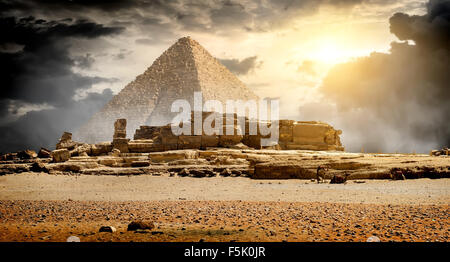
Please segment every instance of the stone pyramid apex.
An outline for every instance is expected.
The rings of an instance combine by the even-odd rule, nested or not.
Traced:
[[[185,45],[190,45],[188,46],[195,45],[200,45],[200,44],[189,36],[187,36],[179,38],[175,44],[174,45],[180,44]]]

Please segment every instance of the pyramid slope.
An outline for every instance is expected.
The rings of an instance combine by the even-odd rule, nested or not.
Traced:
[[[235,100],[241,100],[258,99],[258,97],[254,94],[232,73],[197,42],[189,37],[179,39],[178,43],[188,46],[190,52],[189,56],[195,64],[194,68],[196,71],[195,88],[176,86],[172,86],[162,92],[159,98],[158,104],[146,122],[147,125],[164,125],[169,123],[177,113],[171,113],[171,106],[173,101],[182,98],[188,100],[193,110],[193,91],[201,91],[203,96],[203,101],[208,100],[218,100],[225,104],[226,100],[230,99]],[[182,95],[179,89],[183,90]]]
[[[74,139],[90,143],[94,143],[102,141],[110,141],[113,134],[113,123],[117,118],[127,118],[127,136],[132,137],[136,129],[145,124],[154,125],[163,125],[169,123],[175,114],[170,112],[171,103],[177,99],[186,99],[192,104],[194,91],[201,91],[205,99],[214,99],[224,102],[228,99],[240,99],[245,100],[258,98],[243,83],[195,41],[188,37],[180,39],[168,49],[142,74],[124,88],[115,96],[83,126],[74,135]]]
[[[246,87],[244,83],[240,81],[237,77],[215,58],[209,54],[209,52],[196,42],[193,40],[195,44],[191,45],[193,50],[194,60],[195,61],[199,80],[204,100],[218,100],[224,102],[228,99],[238,100],[239,99],[243,100],[260,99],[251,90]]]

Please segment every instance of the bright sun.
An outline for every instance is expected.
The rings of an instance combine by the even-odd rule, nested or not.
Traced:
[[[348,60],[352,55],[350,50],[348,50],[344,47],[332,42],[326,42],[324,43],[320,43],[313,48],[309,54],[311,60],[313,60],[327,64],[335,64],[344,62]]]

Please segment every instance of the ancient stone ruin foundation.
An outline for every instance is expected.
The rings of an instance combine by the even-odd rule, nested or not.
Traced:
[[[220,114],[209,112],[202,112],[202,123],[211,113],[223,118],[223,131],[216,135],[208,135],[204,132],[200,135],[194,135],[194,117],[191,117],[191,122],[183,123],[179,126],[188,125],[192,135],[173,135],[171,124],[160,126],[141,126],[135,132],[133,140],[126,138],[126,119],[117,119],[114,124],[114,129],[112,141],[95,144],[85,144],[72,141],[70,133],[65,132],[57,145],[57,149],[69,149],[71,157],[85,153],[93,156],[106,154],[112,151],[123,153],[145,153],[187,149],[196,149],[203,150],[215,148],[250,149],[300,150],[344,151],[344,148],[340,141],[341,130],[336,130],[328,124],[322,122],[310,121],[278,120],[279,130],[277,142],[265,147],[261,143],[262,139],[271,137],[268,135],[261,135],[259,128],[261,121],[253,120],[243,117],[239,117],[235,114]],[[250,134],[250,127],[253,123],[257,128],[257,134]],[[262,123],[268,126],[272,124],[269,120]],[[232,135],[226,130],[233,130]],[[224,123],[235,123],[230,126]],[[86,151],[85,148],[92,148]],[[212,127],[215,124],[213,120]]]
[[[340,141],[341,130],[336,130],[331,126],[323,122],[309,121],[280,120],[278,123],[278,141],[272,145],[264,147],[261,143],[261,139],[270,137],[270,135],[262,136],[259,129],[260,121],[254,120],[250,120],[244,117],[239,117],[235,114],[230,115],[222,114],[223,131],[221,135],[206,135],[203,131],[202,135],[183,135],[177,136],[172,133],[171,125],[159,126],[142,126],[136,130],[133,141],[128,144],[128,148],[129,152],[150,152],[183,149],[204,149],[217,147],[228,148],[278,149],[285,150],[328,150],[343,151],[344,149]],[[250,127],[253,123],[257,128],[257,134],[250,134]],[[191,127],[191,134],[194,134],[194,123],[193,120],[189,123],[184,123]],[[203,112],[203,117],[202,124],[209,115],[214,113],[208,112]],[[226,132],[227,128],[234,131],[232,135]],[[234,123],[231,128],[224,123]],[[271,122],[264,122],[265,125],[271,125]],[[243,129],[238,121],[242,120]]]

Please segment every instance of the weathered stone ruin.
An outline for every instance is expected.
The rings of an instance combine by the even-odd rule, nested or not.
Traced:
[[[208,142],[219,147],[202,147],[202,135],[187,139],[174,136],[170,129],[162,127],[142,127],[135,134],[137,139],[118,144],[129,152],[121,152],[118,148],[114,148],[113,142],[106,142],[95,144],[88,144],[71,141],[69,134],[64,134],[59,143],[59,148],[50,153],[51,157],[37,157],[36,154],[11,153],[1,156],[0,165],[0,175],[25,172],[44,172],[52,174],[116,175],[127,175],[179,176],[184,177],[245,176],[254,179],[311,179],[316,180],[318,166],[327,167],[321,178],[335,182],[344,182],[348,179],[396,179],[401,176],[406,179],[425,178],[450,178],[450,166],[448,166],[448,156],[437,157],[424,155],[414,155],[415,160],[411,162],[411,155],[393,154],[369,154],[349,153],[337,151],[288,150],[256,149],[245,145],[245,135],[239,136],[237,140],[229,139],[225,141],[235,141],[225,147],[220,147],[220,136]],[[125,121],[120,120],[115,127],[116,131],[111,140],[122,139]],[[323,141],[330,141],[323,132]],[[189,150],[179,148],[191,147]],[[293,129],[298,124],[294,122]],[[296,138],[293,134],[292,142]]]
[[[445,147],[440,150],[432,150],[430,153],[431,156],[446,156],[444,155],[449,156],[450,154],[450,149],[446,147]]]
[[[119,150],[120,152],[125,153],[129,152],[128,147],[128,143],[130,139],[126,139],[126,127],[127,123],[126,119],[117,119],[114,124],[114,131],[112,143],[112,148],[115,149]]]
[[[231,128],[232,134],[227,133],[226,130],[229,125],[224,125],[223,135],[206,135],[204,132],[200,135],[195,135],[192,129],[191,135],[183,135],[177,136],[172,133],[172,125],[158,126],[142,126],[136,130],[133,141],[129,142],[129,151],[139,153],[183,149],[204,149],[217,147],[230,148],[241,148],[295,150],[324,150],[343,151],[344,149],[340,141],[341,130],[336,130],[331,126],[325,123],[319,122],[305,122],[289,120],[282,120],[278,121],[279,127],[277,143],[270,146],[262,146],[261,139],[270,137],[261,135],[258,128],[256,134],[250,134],[250,126],[252,121],[255,121],[256,128],[260,126],[260,122],[242,117],[243,129],[239,124],[237,115],[227,115],[223,114],[223,123],[226,123],[228,117],[232,120],[228,122],[234,123]],[[214,113],[208,112],[203,112],[203,122],[209,115]],[[192,120],[188,125],[192,128],[194,126],[193,117]],[[271,125],[271,122],[264,122],[265,125]]]

